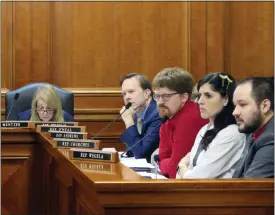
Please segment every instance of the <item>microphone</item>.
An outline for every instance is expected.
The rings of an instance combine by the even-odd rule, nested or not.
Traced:
[[[154,157],[154,160],[157,164],[160,160],[159,155],[157,153]]]
[[[8,119],[14,106],[16,102],[19,97],[20,94],[18,93],[16,93],[14,97],[14,100],[10,109],[6,118],[6,121],[8,121]]]
[[[132,103],[130,102],[126,104],[125,107],[124,111],[116,118],[106,126],[102,129],[92,138],[90,138],[94,140],[96,137],[100,136],[98,135],[100,134],[112,124],[122,115],[125,111],[131,107]]]
[[[139,143],[149,136],[152,132],[162,124],[166,122],[169,118],[170,117],[166,116],[160,120],[162,121],[157,125],[159,126],[156,126],[153,130],[138,141],[135,143],[124,152],[121,154],[121,157],[125,156],[123,155],[127,153]]]

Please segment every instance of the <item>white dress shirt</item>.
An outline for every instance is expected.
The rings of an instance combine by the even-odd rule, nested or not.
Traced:
[[[196,154],[197,150],[202,138],[207,130],[212,129],[214,126],[209,123],[201,128],[201,129],[197,135],[195,142],[191,150],[190,157],[190,162],[188,168],[183,177],[184,178],[232,178],[235,168],[242,155],[244,148],[246,139],[246,135],[239,132],[237,125],[230,125],[220,131],[212,141],[209,145],[206,151],[204,150],[201,151],[197,159],[196,165],[197,166],[193,167],[193,159]]]

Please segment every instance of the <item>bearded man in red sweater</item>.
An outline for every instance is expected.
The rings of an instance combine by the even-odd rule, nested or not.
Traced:
[[[161,118],[167,117],[170,119],[161,125],[160,132],[159,155],[159,166],[162,174],[170,178],[175,178],[176,174],[176,170],[179,162],[186,154],[190,152],[195,140],[197,134],[201,128],[203,126],[209,122],[201,118],[198,107],[190,98],[194,84],[194,80],[191,74],[180,68],[175,67],[173,68],[167,68],[157,74],[153,81],[154,98],[157,102],[159,114]]]

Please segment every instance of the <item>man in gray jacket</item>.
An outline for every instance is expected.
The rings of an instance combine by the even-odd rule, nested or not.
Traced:
[[[233,178],[274,178],[274,82],[273,78],[254,77],[256,78],[248,78],[241,81],[240,82],[234,93],[233,99],[235,106],[234,115],[240,132],[249,134],[243,154],[243,156],[238,165],[233,175]]]

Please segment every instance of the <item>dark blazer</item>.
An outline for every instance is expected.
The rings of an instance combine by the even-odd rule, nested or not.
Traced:
[[[31,117],[31,109],[29,109],[23,112],[20,112],[18,115],[18,120],[25,121],[29,121]],[[69,114],[67,112],[63,111],[64,113],[64,121],[67,122],[74,122],[74,118]]]
[[[243,157],[240,161],[233,175],[233,178],[274,178],[274,116],[267,125],[264,130],[264,131],[256,141],[254,142],[252,135],[248,137],[244,151]]]
[[[159,132],[161,119],[158,112],[156,101],[152,99],[147,110],[145,114],[144,121],[143,121],[141,134],[139,134],[137,128],[136,123],[137,125],[137,121],[136,119],[134,120],[135,124],[126,129],[120,138],[122,142],[126,143],[127,148],[131,147],[132,145],[151,132],[152,132],[150,135],[138,144],[131,150],[137,159],[142,158],[146,158],[149,163],[151,159],[151,154],[158,148],[159,144]],[[153,132],[151,130],[155,129]]]

